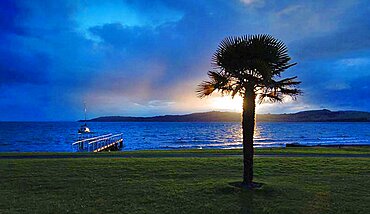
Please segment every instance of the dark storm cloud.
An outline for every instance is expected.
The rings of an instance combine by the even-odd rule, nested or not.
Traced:
[[[0,30],[2,35],[6,32],[17,32],[18,30],[16,26],[15,19],[15,18],[19,12],[17,7],[14,1],[10,0],[5,0],[1,2],[0,7],[0,14],[2,14],[0,17],[0,26],[1,26]]]
[[[37,53],[25,53],[17,52],[12,50],[2,51],[0,48],[0,85],[19,84],[27,84],[25,83],[34,84],[42,84],[48,82],[48,67],[50,62],[48,57],[43,54]]]
[[[351,8],[351,11],[341,17],[338,28],[327,34],[304,38],[296,41],[292,43],[293,48],[295,45],[295,54],[299,55],[303,58],[344,57],[349,54],[355,54],[361,51],[368,51],[370,48],[370,20],[368,16],[370,12],[369,2],[363,1]]]
[[[22,17],[22,9],[13,1],[8,1],[6,0],[1,2],[0,7],[0,39],[2,42],[0,48],[0,86],[16,84],[41,84],[47,82],[49,60],[48,56],[38,51],[32,51],[22,48],[17,38],[29,35],[26,30],[18,24],[18,19]]]

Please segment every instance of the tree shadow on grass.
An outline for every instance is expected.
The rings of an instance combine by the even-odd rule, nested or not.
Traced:
[[[243,188],[240,184],[240,182],[230,182],[228,186],[219,189],[218,192],[221,194],[234,194],[239,198],[235,198],[238,202],[240,209],[239,213],[247,214],[252,213],[259,213],[263,211],[263,206],[261,206],[261,202],[264,203],[265,201],[269,201],[274,197],[278,195],[279,195],[279,191],[276,190],[267,185],[265,185],[261,188],[255,189],[249,189]]]
[[[240,182],[232,182],[227,185],[217,188],[216,193],[216,194],[221,195],[231,195],[234,197],[235,201],[239,206],[240,208],[240,212],[238,213],[253,213],[254,208],[253,210],[254,200],[253,202],[254,195],[256,190],[252,190],[244,189],[239,186]],[[258,190],[256,191],[260,191],[262,190]]]

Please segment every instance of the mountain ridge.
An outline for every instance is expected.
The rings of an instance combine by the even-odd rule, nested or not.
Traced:
[[[259,122],[370,122],[370,112],[358,111],[331,111],[327,109],[320,110],[312,110],[293,113],[277,114],[257,114],[255,119]],[[106,116],[94,118],[86,121],[89,122],[241,122],[241,113],[235,112],[229,112],[211,111],[209,112],[194,113],[181,115],[167,115],[147,117],[118,116]],[[78,121],[82,122],[85,120],[80,120]]]

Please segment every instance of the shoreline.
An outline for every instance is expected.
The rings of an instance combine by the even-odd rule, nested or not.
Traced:
[[[291,144],[287,144],[283,146],[270,146],[262,147],[256,144],[254,148],[257,153],[269,150],[272,151],[281,151],[285,150],[287,151],[293,149],[303,149],[311,151],[317,149],[344,149],[365,148],[369,148],[370,153],[370,144],[323,144],[305,145],[303,144],[293,143]],[[163,148],[147,149],[131,149],[127,150],[123,149],[119,151],[114,151],[119,153],[122,152],[174,152],[203,151],[242,151],[242,147],[231,147],[227,148],[213,147],[172,147],[174,148],[168,147]],[[31,154],[35,153],[40,154],[46,153],[47,154],[77,154],[79,152],[75,152],[71,151],[0,151],[0,156],[10,153],[11,154]],[[87,154],[84,152],[80,152],[82,154]],[[106,151],[102,153],[107,153]]]
[[[0,159],[12,157],[14,158],[21,157],[28,157],[32,158],[33,156],[57,158],[60,157],[70,158],[93,157],[199,157],[203,156],[207,157],[218,156],[242,156],[242,149],[178,149],[176,150],[138,150],[132,151],[125,150],[121,151],[93,153],[89,152],[80,153],[76,152],[0,152]],[[323,155],[370,155],[370,146],[349,146],[335,147],[329,146],[331,147],[297,147],[275,148],[255,148],[255,156],[277,156],[281,155],[290,156]]]

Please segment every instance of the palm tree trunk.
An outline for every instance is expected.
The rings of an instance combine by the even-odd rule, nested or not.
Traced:
[[[255,124],[255,98],[256,96],[254,92],[253,88],[251,89],[247,89],[244,95],[243,100],[242,126],[243,132],[243,162],[244,166],[243,171],[243,185],[246,185],[248,187],[253,187],[253,160],[254,152],[253,143],[253,139]]]

